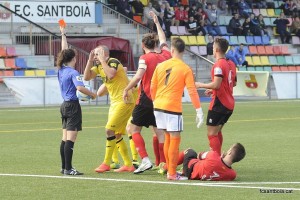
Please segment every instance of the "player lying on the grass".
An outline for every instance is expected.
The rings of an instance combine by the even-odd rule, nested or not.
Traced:
[[[198,154],[192,149],[188,149],[184,151],[179,154],[179,158],[178,165],[183,163],[183,175],[187,177],[191,180],[224,181],[233,181],[236,177],[236,171],[231,167],[233,163],[239,162],[241,160],[245,157],[246,153],[245,149],[243,145],[239,143],[234,143],[227,152],[223,153],[221,157],[216,151],[202,152]]]

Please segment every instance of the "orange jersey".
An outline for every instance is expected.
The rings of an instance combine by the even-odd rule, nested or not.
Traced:
[[[182,113],[182,96],[186,86],[192,101],[195,108],[200,108],[200,102],[198,94],[195,85],[192,69],[181,60],[176,58],[172,58],[158,65],[154,72],[151,82],[151,95],[154,105],[154,109],[161,110],[178,113]]]

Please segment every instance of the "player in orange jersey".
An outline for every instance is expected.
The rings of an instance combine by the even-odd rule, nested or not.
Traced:
[[[211,149],[221,154],[221,150],[223,139],[222,133],[222,129],[224,125],[229,119],[233,112],[235,101],[233,95],[233,88],[236,84],[236,67],[234,63],[230,60],[226,59],[225,54],[227,50],[229,45],[227,40],[223,38],[216,38],[213,45],[213,54],[217,61],[213,66],[211,72],[211,76],[212,82],[208,83],[195,82],[197,88],[203,88],[207,89],[205,92],[206,95],[211,95],[212,97],[210,104],[206,123],[207,127],[209,143]]]
[[[182,96],[185,86],[187,89],[197,113],[197,127],[199,128],[203,122],[204,119],[199,97],[195,86],[193,73],[190,67],[183,62],[182,58],[185,48],[185,44],[183,40],[179,38],[173,38],[171,42],[171,50],[172,58],[158,65],[153,75],[151,82],[151,95],[154,106],[154,113],[158,130],[159,129],[164,130],[165,136],[164,152],[168,169],[167,179],[172,180],[186,180],[186,177],[179,176],[176,172],[178,158],[179,148],[181,137],[180,133],[183,129],[182,106]]]

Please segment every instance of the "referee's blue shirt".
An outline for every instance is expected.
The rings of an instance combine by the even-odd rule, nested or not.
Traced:
[[[58,79],[62,96],[65,102],[66,101],[74,101],[78,100],[78,97],[76,95],[76,91],[77,91],[76,87],[79,86],[84,86],[84,84],[81,77],[80,76],[79,72],[74,69],[74,68],[67,66],[62,66],[61,69],[58,70]]]

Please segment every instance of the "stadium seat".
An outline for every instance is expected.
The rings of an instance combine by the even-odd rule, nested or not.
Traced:
[[[219,28],[222,36],[223,35],[228,35],[226,26],[219,26]],[[221,16],[221,18],[222,18],[222,17]]]
[[[260,13],[261,14],[265,17],[267,17],[268,16],[267,9],[259,9]]]
[[[269,36],[265,35],[263,36],[262,37],[262,44],[267,45],[271,44],[270,43],[270,39]]]
[[[198,45],[206,45],[207,43],[205,39],[205,36],[198,36],[196,37],[197,39]]]
[[[0,57],[6,57],[7,56],[6,52],[6,48],[4,47],[0,47]]]
[[[4,59],[0,58],[0,69],[5,69],[5,64]]]
[[[294,65],[293,58],[292,56],[285,56],[285,59],[286,65]]]
[[[283,56],[277,56],[277,61],[278,65],[286,65],[285,57]]]
[[[249,46],[249,53],[252,55],[257,55],[258,53],[257,47],[255,46]]]
[[[260,36],[254,36],[254,44],[258,45],[262,45],[263,44],[262,41],[262,37]]]
[[[230,21],[232,18],[232,16],[221,16],[225,18],[225,25],[228,25]]]
[[[263,71],[270,71],[268,72],[272,71],[272,68],[270,66],[266,66],[262,68],[265,70]]]
[[[287,66],[280,66],[280,70],[285,72],[289,71]]]
[[[288,46],[284,45],[282,46],[281,47],[281,54],[286,55],[290,54],[288,48]]]
[[[142,16],[138,15],[134,15],[133,17],[133,21],[134,20],[140,23],[141,24],[143,24]]]
[[[21,68],[25,69],[29,67],[27,66],[24,58],[16,58],[15,60],[15,64],[17,68]]]
[[[274,26],[272,27],[276,26],[274,23],[274,21],[277,19],[273,17],[271,18],[270,19],[271,26]]]
[[[259,56],[252,56],[252,61],[254,66],[261,66],[262,64]]]
[[[223,17],[218,17],[218,21],[219,19],[218,23],[220,26],[225,25],[229,25],[227,24],[226,24],[225,17],[221,16]]]
[[[270,18],[266,18],[266,17],[263,19],[265,23],[265,26],[272,26],[274,24],[271,24],[271,22]]]
[[[247,42],[245,36],[238,36],[238,40],[239,44],[244,43],[242,44],[247,44]]]
[[[15,47],[11,46],[12,47],[6,47],[6,52],[7,56],[11,57],[18,56],[16,55],[16,51]]]
[[[274,9],[267,9],[267,13],[269,17],[275,17],[276,15]]]
[[[298,36],[292,36],[292,44],[297,45],[299,45],[300,44],[300,40]]]
[[[268,56],[260,56],[261,65],[265,65],[263,66],[267,65],[270,65]]]
[[[300,66],[296,66],[297,71],[300,71]]]
[[[230,40],[230,36],[222,36],[222,38],[226,39],[229,43]]]
[[[275,15],[275,16],[279,16],[282,11],[281,9],[274,9]]]
[[[33,70],[25,70],[25,74],[23,75],[28,76],[35,76],[35,71]]]
[[[184,26],[178,26],[177,29],[178,27],[178,31],[179,35],[189,35],[191,34],[186,31],[186,27]]]
[[[188,36],[184,35],[180,35],[182,36],[178,36],[186,43],[184,44],[189,46],[190,44],[188,38]]]
[[[56,71],[53,69],[46,69],[46,75],[48,76],[57,75]]]
[[[288,71],[297,71],[297,70],[296,66],[288,66],[287,69],[288,67]]]
[[[4,60],[6,68],[12,68],[12,69],[16,68],[15,63],[15,59],[13,58],[5,58]]]
[[[202,55],[207,55],[207,47],[205,46],[199,46],[199,54]]]
[[[255,44],[254,41],[254,37],[252,36],[246,36],[247,45],[248,44]]]
[[[189,44],[192,45],[198,45],[197,39],[196,36],[188,36]]]
[[[41,69],[39,70],[35,70],[35,75],[38,76],[46,76],[46,71]]]
[[[252,66],[253,65],[252,58],[251,56],[246,56],[245,58],[248,63],[248,65]]]
[[[277,60],[276,56],[269,56],[269,61],[270,65],[276,65],[277,64]]]
[[[247,68],[245,67],[240,67],[239,66],[238,71],[247,71]]]
[[[14,72],[14,76],[24,76],[25,72],[24,74],[24,70],[15,70]]]
[[[232,45],[237,45],[240,43],[238,41],[238,37],[236,36],[230,36],[229,44]]]
[[[177,26],[170,26],[170,30],[173,36],[174,35],[180,35],[178,31],[178,30]]]
[[[255,71],[255,67],[247,67],[247,71]]]
[[[190,46],[190,51],[191,51],[197,54],[201,54],[199,52],[199,50],[198,46]]]
[[[273,51],[275,55],[280,55],[281,53],[281,46],[273,46]]]
[[[14,76],[14,71],[10,70],[5,70],[3,73],[4,76]]]
[[[293,55],[292,58],[293,56],[293,61],[295,65],[300,65],[300,56],[298,55]]]
[[[265,48],[266,55],[273,55],[274,54],[273,51],[273,46],[264,46]]]
[[[264,67],[260,66],[258,67],[257,68],[256,66],[255,71],[264,71]]]
[[[257,51],[258,53],[256,54],[263,55],[267,55],[265,48],[265,46],[257,46]]]
[[[258,16],[260,14],[259,9],[253,9],[252,12],[252,14],[253,12],[255,16]]]
[[[281,71],[280,67],[278,66],[272,66],[272,71],[278,71],[276,72]]]

